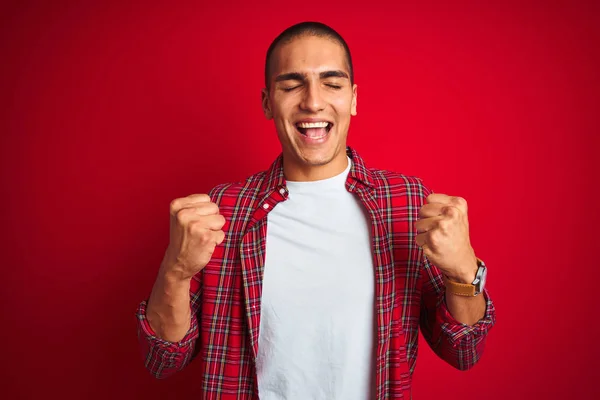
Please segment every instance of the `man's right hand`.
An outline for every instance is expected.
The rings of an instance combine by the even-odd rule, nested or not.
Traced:
[[[225,235],[222,229],[225,223],[225,218],[219,214],[219,208],[210,198],[207,194],[194,194],[186,197],[173,200],[170,205],[170,241],[163,263],[163,271],[182,280],[189,280],[206,266],[210,260],[215,249],[224,239]]]
[[[209,262],[216,246],[224,240],[224,233],[221,229],[225,223],[225,218],[219,214],[218,206],[210,201],[210,197],[205,194],[196,194],[173,200],[170,206],[170,242],[148,301],[146,313],[149,324],[159,338],[176,343],[182,339],[191,326],[190,287],[191,278],[203,269]]]

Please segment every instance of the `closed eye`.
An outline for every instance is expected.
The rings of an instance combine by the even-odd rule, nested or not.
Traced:
[[[281,89],[285,92],[289,92],[301,86],[299,84],[298,86],[290,87],[285,87]]]
[[[331,84],[327,84],[327,86],[332,88],[335,89],[341,89],[341,86],[339,85]]]

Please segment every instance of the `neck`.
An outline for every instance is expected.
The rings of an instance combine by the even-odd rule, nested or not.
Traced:
[[[283,165],[284,175],[287,181],[292,181],[301,182],[316,181],[330,178],[340,174],[348,167],[348,160],[345,150],[336,155],[332,160],[325,164],[315,165],[299,162],[291,157],[286,157],[284,154]]]

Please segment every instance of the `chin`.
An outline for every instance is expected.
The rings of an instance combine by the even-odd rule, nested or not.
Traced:
[[[335,153],[333,149],[321,150],[300,150],[300,158],[305,164],[313,166],[321,166],[326,165],[332,162],[335,158]]]

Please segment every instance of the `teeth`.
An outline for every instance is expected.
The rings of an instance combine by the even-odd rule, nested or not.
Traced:
[[[300,122],[302,123],[298,123],[298,127],[306,129],[311,128],[324,128],[328,126],[328,122],[316,122],[310,123]]]

